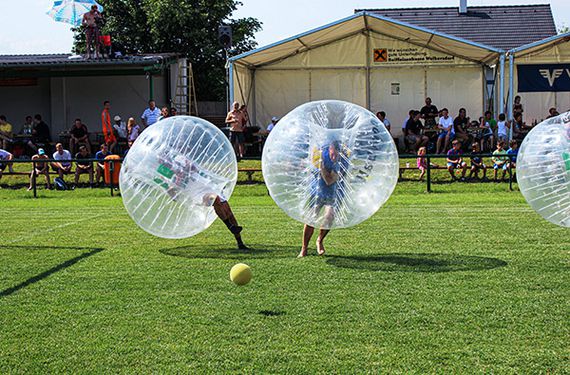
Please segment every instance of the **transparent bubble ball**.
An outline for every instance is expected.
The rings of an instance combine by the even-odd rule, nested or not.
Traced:
[[[120,176],[120,187],[124,206],[131,217],[142,229],[156,236],[166,238],[186,238],[197,234],[208,228],[217,217],[212,206],[217,195],[226,200],[231,196],[237,180],[237,163],[233,149],[228,139],[217,127],[205,120],[189,116],[176,116],[164,119],[152,125],[143,131],[127,154],[122,166]]]
[[[570,227],[570,111],[556,117],[548,119],[534,127],[523,140],[517,159],[516,169],[519,189],[532,208],[545,219],[559,226]]]
[[[393,139],[380,120],[371,112],[355,104],[333,100],[323,100],[304,104],[291,111],[278,122],[268,137],[263,150],[262,163],[263,175],[270,194],[278,206],[294,219],[311,226],[326,229],[350,227],[362,222],[374,214],[388,199],[396,186],[398,175],[398,155]]]

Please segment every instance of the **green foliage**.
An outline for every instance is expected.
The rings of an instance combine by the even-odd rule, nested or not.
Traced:
[[[199,100],[223,100],[225,96],[225,67],[224,52],[218,41],[218,27],[223,24],[232,25],[234,47],[229,51],[229,55],[238,54],[249,50],[257,46],[252,35],[261,29],[261,23],[255,18],[231,19],[231,15],[241,3],[234,0],[217,0],[213,1],[197,0],[102,0],[98,2],[104,7],[105,24],[102,33],[112,35],[114,45],[127,54],[158,53],[175,52],[187,57],[192,62],[196,81],[196,89]],[[85,50],[83,28],[76,28],[74,51],[81,52]]]
[[[558,30],[558,34],[564,34],[570,32],[570,27],[566,26],[567,25],[562,25]]]

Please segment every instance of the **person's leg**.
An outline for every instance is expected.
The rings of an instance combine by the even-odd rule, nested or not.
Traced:
[[[454,170],[454,166],[451,164],[449,165],[448,166],[448,171],[453,181],[454,180],[455,180]]]
[[[90,167],[88,170],[89,177],[89,181],[90,187],[93,187],[93,179],[94,175],[93,171],[93,167]]]
[[[91,155],[91,145],[87,136],[83,141],[86,147],[89,154]]]
[[[96,164],[96,176],[95,181],[96,179],[96,184],[99,184],[101,179],[103,175],[104,170],[98,165],[100,164]]]
[[[81,169],[78,167],[76,167],[75,176],[75,177],[74,181],[76,185],[77,185],[79,181],[79,177],[81,173]]]
[[[308,245],[312,236],[314,232],[314,227],[305,224],[303,230],[303,239],[301,252],[299,253],[298,257],[305,257],[307,254]]]
[[[464,178],[467,170],[467,165],[464,161],[461,166],[462,170],[462,178]]]
[[[450,132],[447,132],[445,138],[444,146],[443,151],[444,153],[448,150],[450,138]]]
[[[424,176],[426,172],[426,170],[422,168],[421,170],[420,168],[421,172],[419,178],[420,182]]]
[[[437,142],[436,145],[436,154],[440,154],[441,146],[441,145],[443,141],[442,137],[438,136]]]
[[[74,137],[70,137],[69,144],[69,150],[72,155],[76,154],[74,153],[76,142]]]
[[[48,189],[51,189],[51,185],[49,173],[49,168],[46,167],[43,173],[45,176],[46,181]]]
[[[244,227],[239,226],[237,220],[234,215],[228,202],[226,201],[222,201],[218,195],[214,200],[213,207],[217,215],[224,223],[230,231],[234,236],[238,245],[238,248],[244,250],[248,250],[248,248],[243,242],[240,234]]]
[[[495,183],[497,181],[497,177],[498,171],[497,165],[495,165],[494,168],[494,179]]]
[[[87,27],[85,30],[86,42],[86,50],[87,54],[86,58],[89,59],[91,58],[92,37],[92,32],[90,27]]]
[[[30,175],[30,184],[28,190],[32,190],[33,188],[33,182],[34,174],[38,175],[35,173],[37,173],[35,168],[34,167]]]

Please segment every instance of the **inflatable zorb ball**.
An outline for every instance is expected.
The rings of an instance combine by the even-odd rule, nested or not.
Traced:
[[[235,154],[227,137],[214,125],[202,119],[189,116],[175,116],[159,121],[143,131],[129,151],[122,165],[120,176],[120,186],[123,202],[131,218],[144,230],[156,236],[167,238],[186,238],[197,234],[209,227],[216,218],[212,205],[217,195],[228,200],[234,189],[237,178],[237,166]]]
[[[517,178],[520,190],[523,195],[532,208],[543,217],[554,224],[565,227],[570,227],[570,112],[568,112],[540,123],[530,131],[522,143],[517,159]]]
[[[396,185],[398,176],[398,155],[393,139],[380,120],[372,113],[357,105],[341,101],[327,100],[307,103],[296,108],[281,119],[271,132],[263,148],[262,167],[264,178],[270,194],[278,206],[294,219],[314,227],[326,229],[350,227],[364,221],[372,215],[388,200]]]

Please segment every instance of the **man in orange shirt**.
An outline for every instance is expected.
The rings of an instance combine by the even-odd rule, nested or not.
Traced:
[[[112,154],[114,146],[116,146],[117,142],[113,129],[111,122],[111,117],[109,112],[110,108],[110,102],[105,100],[104,104],[104,108],[101,116],[102,120],[102,127],[105,143],[109,146],[109,150]]]

